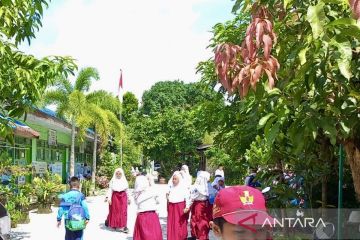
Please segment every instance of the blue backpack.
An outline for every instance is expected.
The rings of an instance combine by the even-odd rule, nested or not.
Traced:
[[[260,182],[256,181],[253,180],[255,180],[255,176],[253,175],[249,175],[248,178],[249,176],[249,181],[248,186],[255,188],[260,187],[261,187],[261,186]]]
[[[68,213],[68,218],[66,222],[66,228],[70,230],[71,231],[75,231],[84,230],[86,227],[86,216],[85,211],[81,204],[82,199],[82,195],[79,195],[79,196],[74,203],[71,204]]]

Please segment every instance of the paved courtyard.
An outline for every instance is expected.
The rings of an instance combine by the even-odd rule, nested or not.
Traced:
[[[91,219],[85,231],[84,240],[110,240],[133,239],[133,230],[136,218],[136,207],[132,198],[128,211],[128,221],[129,233],[127,234],[109,230],[103,225],[108,213],[108,205],[104,201],[104,196],[97,196],[95,197],[88,197],[87,200],[89,207]],[[60,228],[56,228],[56,218],[57,208],[53,208],[53,213],[49,214],[38,214],[34,211],[30,213],[31,222],[28,224],[18,225],[17,229],[13,229],[13,240],[63,240],[65,232],[63,224]],[[167,217],[165,193],[166,189],[166,185],[156,185],[156,191],[158,191],[161,197],[158,210],[163,233],[163,239],[166,239],[166,217]],[[210,236],[210,239],[214,240],[214,237]]]

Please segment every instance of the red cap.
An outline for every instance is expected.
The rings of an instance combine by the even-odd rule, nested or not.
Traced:
[[[232,224],[244,226],[249,225],[268,225],[268,223],[273,221],[273,218],[268,215],[263,194],[258,190],[252,187],[246,186],[235,186],[223,189],[217,194],[213,207],[213,219],[217,218],[222,217],[228,222]]]

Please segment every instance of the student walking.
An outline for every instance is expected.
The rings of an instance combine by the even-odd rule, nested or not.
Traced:
[[[129,186],[122,168],[115,169],[115,171],[112,179],[109,184],[109,188],[106,199],[109,205],[109,213],[107,219],[105,223],[106,226],[115,229],[119,229],[120,232],[128,233],[127,222],[127,207],[130,202],[129,201],[128,195],[127,191]]]
[[[217,192],[225,188],[225,179],[222,177],[216,177],[212,183],[211,186],[215,189],[216,189]]]
[[[175,171],[172,177],[172,180],[169,191],[167,194],[168,203],[167,206],[168,215],[167,222],[167,240],[182,240],[187,239],[188,232],[187,227],[189,215],[187,211],[185,214],[186,203],[189,203],[189,189],[185,183],[185,179],[183,179],[182,175],[179,171]]]
[[[187,165],[182,165],[181,170],[180,172],[184,180],[183,182],[188,189],[190,189],[190,188],[192,184],[192,176],[190,175],[189,168]]]
[[[61,202],[58,210],[57,219],[57,226],[60,227],[62,219],[64,215],[65,227],[65,240],[83,240],[83,233],[86,226],[90,218],[88,208],[85,200],[85,196],[79,191],[80,185],[80,180],[76,177],[71,177],[70,180],[70,186],[71,190],[61,196]]]
[[[210,178],[210,173],[203,171],[199,171],[197,175],[198,175],[196,180],[194,184],[191,188],[190,195],[190,199],[189,203],[184,211],[188,212],[191,207],[191,220],[190,224],[191,228],[191,235],[193,239],[205,240],[209,239],[209,234],[210,228],[209,223],[212,218],[212,206],[209,201],[209,184],[208,182]]]
[[[149,239],[154,240],[162,240],[162,233],[159,218],[156,212],[158,201],[158,195],[152,186],[152,180],[145,176],[141,175],[136,178],[135,182],[134,197],[138,208],[138,212],[134,229],[134,233],[133,240],[145,240]]]

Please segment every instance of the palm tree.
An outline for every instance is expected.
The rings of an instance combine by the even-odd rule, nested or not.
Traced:
[[[82,133],[83,135],[86,128],[91,127],[94,131],[94,137],[93,156],[92,177],[92,181],[93,187],[95,184],[95,179],[97,164],[96,154],[97,148],[97,142],[98,136],[101,140],[101,148],[105,147],[108,142],[108,137],[111,135],[121,139],[123,126],[117,117],[116,114],[120,112],[121,106],[119,101],[109,93],[105,91],[101,90],[90,93],[86,97],[87,103],[87,107],[85,108],[86,114],[84,114],[80,117],[79,122],[80,129],[82,129]]]
[[[63,78],[57,80],[54,89],[50,89],[45,92],[44,99],[44,105],[55,104],[57,107],[57,112],[58,116],[62,117],[68,121],[71,125],[71,138],[70,167],[70,176],[74,176],[75,156],[75,138],[77,122],[80,117],[85,114],[87,105],[86,97],[84,93],[88,91],[90,87],[93,80],[98,80],[99,76],[98,71],[94,68],[88,67],[80,70],[74,84],[71,83],[70,80]]]

